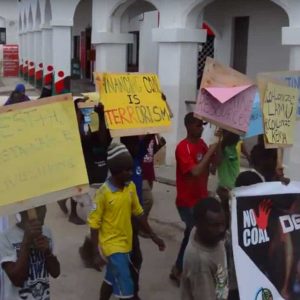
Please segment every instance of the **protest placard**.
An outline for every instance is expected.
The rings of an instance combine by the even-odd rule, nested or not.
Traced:
[[[0,107],[0,135],[1,139],[0,150],[0,164],[1,168],[0,179],[0,190],[1,194],[0,205],[0,214],[8,214],[34,207],[43,204],[83,193],[88,183],[88,179],[83,155],[75,110],[71,94],[42,99],[38,101],[26,102],[14,105]]]
[[[252,112],[250,118],[250,120],[247,133],[242,137],[245,139],[252,137],[257,136],[264,133],[263,118],[263,114],[262,114],[260,98],[258,91],[255,95],[255,98],[253,103]]]
[[[295,300],[300,298],[299,280],[300,272],[300,182],[292,182],[286,186],[279,182],[272,182],[268,183],[261,183],[233,190],[235,196],[232,202],[232,221],[231,225],[232,239],[232,246],[234,257],[234,263],[240,299],[252,299],[256,300],[265,299],[281,300],[288,299]]]
[[[298,89],[297,112],[297,116],[299,119],[300,115],[300,71],[284,71],[280,72],[277,72],[259,73],[257,77],[258,81],[258,84],[261,96],[264,97],[264,95],[268,81],[272,81],[272,82],[276,81],[279,83],[281,82],[290,87]]]
[[[165,102],[162,97],[159,81],[157,75],[153,74],[127,73],[114,74],[106,73],[96,73],[95,77],[98,88],[99,87],[101,103],[104,105],[106,123],[113,137],[136,135],[165,132],[170,129],[171,121],[169,111]]]
[[[196,117],[203,119],[220,127],[241,135],[245,134],[247,131],[253,104],[254,97],[256,92],[256,88],[248,77],[231,68],[225,66],[210,58],[207,58],[206,63],[194,113]]]
[[[296,89],[280,85],[269,82],[266,90],[263,105],[263,112],[264,122],[265,136],[267,144],[271,147],[276,148],[280,146],[291,146],[293,143],[294,130],[296,122],[297,103],[298,95],[298,90]]]

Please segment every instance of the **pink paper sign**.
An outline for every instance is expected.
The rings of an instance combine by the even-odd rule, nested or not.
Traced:
[[[209,93],[206,91],[200,91],[198,95],[197,104],[194,112],[198,116],[210,122],[215,124],[220,127],[224,126],[222,127],[229,129],[233,129],[239,132],[247,132],[253,104],[254,99],[257,89],[254,85],[244,90],[224,103],[221,103]]]
[[[211,87],[205,88],[206,91],[210,93],[213,97],[217,99],[219,102],[224,103],[243,91],[249,88],[252,85],[244,85],[246,86],[230,87]]]

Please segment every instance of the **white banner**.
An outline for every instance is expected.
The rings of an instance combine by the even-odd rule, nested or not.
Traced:
[[[271,182],[269,183],[262,183],[246,187],[235,189],[232,207],[232,239],[235,265],[240,295],[240,299],[245,300],[296,300],[300,299],[300,182],[291,182],[287,187],[278,182]]]

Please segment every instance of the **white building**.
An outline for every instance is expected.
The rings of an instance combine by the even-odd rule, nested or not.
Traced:
[[[18,12],[17,1],[5,0],[1,0],[0,3],[0,44],[18,44]]]
[[[169,101],[174,115],[172,132],[167,136],[168,144],[167,162],[171,162],[174,158],[173,152],[177,141],[185,135],[183,120],[185,113],[194,108],[185,100],[195,100],[197,91],[197,76],[201,76],[201,61],[206,55],[214,53],[216,59],[245,73],[254,79],[258,72],[300,69],[300,0],[294,0],[85,0],[20,0],[19,5],[19,29],[22,66],[27,62],[29,67],[36,72],[43,68],[44,77],[54,70],[56,83],[69,76],[71,71],[71,59],[80,60],[82,77],[90,77],[92,70],[112,72],[137,71],[158,73],[163,90]],[[290,175],[295,175],[298,165],[293,164]],[[7,14],[0,9],[0,26],[2,16]],[[300,145],[295,145],[293,152],[297,153]],[[199,50],[204,44],[203,51],[199,54]],[[300,133],[297,140],[300,144]],[[0,2],[15,2],[9,0]]]

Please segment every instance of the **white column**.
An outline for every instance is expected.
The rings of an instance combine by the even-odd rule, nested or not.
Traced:
[[[96,51],[96,55],[95,70],[98,72],[125,72],[127,64],[127,44],[134,42],[131,34],[114,33],[104,32],[93,32],[92,37],[92,43],[94,44]]]
[[[27,82],[28,78],[28,74],[29,52],[29,33],[27,32],[26,31],[23,35],[23,42],[24,48],[23,46],[24,52],[24,57],[23,72],[24,78]]]
[[[42,69],[43,69],[42,58],[42,31],[40,30],[36,30],[34,33],[34,45],[35,53],[34,51],[35,57],[34,56],[35,68],[35,85],[40,88],[42,87],[42,78],[43,74]]]
[[[28,78],[29,83],[34,84],[35,66],[35,62],[34,60],[35,56],[34,37],[34,31],[29,31],[28,36],[28,56],[29,60],[28,61]]]
[[[172,129],[170,133],[164,135],[167,139],[167,148],[166,163],[171,164],[175,163],[174,150],[179,140],[186,136],[184,124],[184,117],[187,112],[187,107],[184,100],[195,100],[197,93],[197,60],[199,43],[205,42],[206,38],[206,30],[183,29],[153,29],[153,40],[159,42],[159,76],[162,90],[166,97],[174,115],[172,122]]]
[[[53,56],[53,64],[55,76],[54,75],[55,89],[55,93],[59,93],[58,94],[70,91],[70,84],[71,62],[71,26],[60,26],[52,25],[52,52],[57,54]]]
[[[286,166],[285,170],[288,177],[289,177],[293,180],[300,180],[300,155],[299,157],[300,149],[300,121],[297,120],[294,139],[295,138],[293,147],[288,149],[284,149],[284,163]],[[298,27],[284,27],[282,30],[282,44],[290,46],[290,70],[295,70],[300,71],[300,26]]]
[[[24,56],[24,36],[23,32],[20,32],[19,35],[19,76],[22,77],[23,77],[23,72]]]
[[[52,84],[52,79],[50,83],[49,80],[51,79],[51,75],[53,72],[53,62],[52,41],[52,28],[47,26],[43,26],[45,27],[42,27],[42,43],[41,48],[42,52],[43,72],[44,79],[42,83],[48,85]]]

